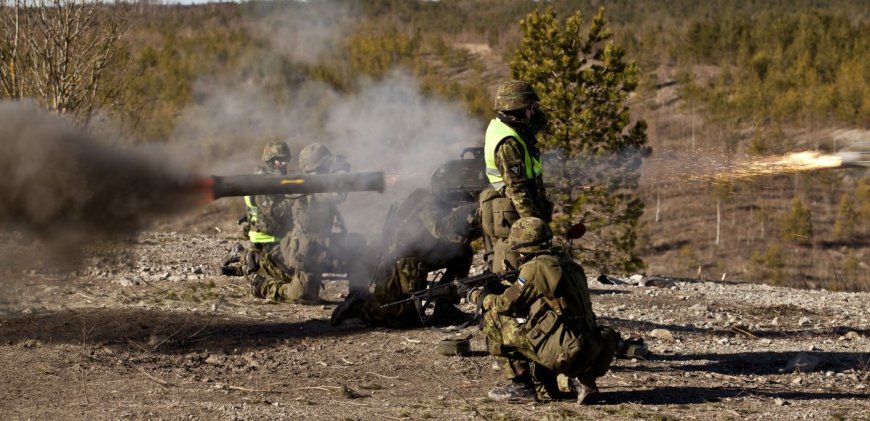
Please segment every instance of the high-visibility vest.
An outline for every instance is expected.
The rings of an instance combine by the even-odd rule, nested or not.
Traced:
[[[256,227],[259,214],[259,210],[254,202],[253,198],[250,196],[244,196],[244,200],[248,211],[248,218],[252,228],[248,233],[249,240],[253,243],[274,243],[279,241],[278,237],[263,232],[257,231],[252,227]]]
[[[519,134],[512,128],[500,120],[496,118],[492,119],[486,131],[484,149],[484,155],[486,167],[486,174],[490,182],[496,190],[504,187],[504,181],[495,161],[495,152],[497,147],[504,138],[511,137],[517,140],[522,147],[524,152],[524,165],[527,179],[534,179],[542,174],[542,167],[539,159],[530,155],[525,142]]]

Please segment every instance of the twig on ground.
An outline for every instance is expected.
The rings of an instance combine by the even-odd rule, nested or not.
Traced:
[[[474,412],[476,414],[483,419],[486,420],[489,419],[481,413],[474,404],[473,404],[468,400],[461,394],[459,393],[451,386],[438,377],[432,370],[426,369],[432,377],[445,386],[452,392],[458,396],[468,405],[469,405]]]
[[[150,351],[130,338],[126,338],[128,343],[134,346],[147,353],[147,352],[151,352]]]
[[[228,290],[226,288],[223,293],[219,298],[216,304],[214,305],[209,318],[204,325],[192,334],[188,335],[187,339],[191,339],[193,338],[207,328],[216,315],[216,313],[222,303],[223,302]],[[168,341],[181,332],[186,326],[181,326],[181,327],[165,338],[152,347],[151,352],[155,351],[161,346]]]
[[[211,322],[216,315],[217,311],[221,305],[224,301],[228,291],[229,290],[225,288],[223,292],[216,303],[213,305],[211,313],[209,318],[203,326],[192,334],[188,336],[188,339],[192,339],[204,330]]]
[[[78,292],[73,296],[80,296],[88,300],[92,301],[96,301],[96,298],[92,297],[80,292]]]
[[[382,378],[395,380],[401,378],[398,376],[388,376],[373,372],[365,372],[365,374],[368,374],[376,376]]]
[[[164,387],[169,387],[174,385],[170,383],[153,376],[140,367],[135,367],[141,372],[149,379],[155,382]]]
[[[738,326],[732,326],[731,329],[733,332],[741,334],[748,336],[752,338],[758,339],[758,336],[749,331]]]
[[[295,390],[320,390],[328,392],[329,392],[333,391],[329,389],[342,389],[342,387],[340,386],[311,386],[307,387],[303,387],[292,389]]]
[[[368,406],[368,405],[364,403],[360,403],[341,401],[337,401],[338,403],[347,404],[358,406]]]
[[[286,391],[275,390],[263,389],[254,389],[231,385],[227,385],[227,389],[256,393],[290,393]]]

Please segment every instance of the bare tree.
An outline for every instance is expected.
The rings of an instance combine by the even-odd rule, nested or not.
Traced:
[[[35,98],[45,107],[62,114],[67,114],[83,125],[87,125],[95,109],[118,95],[119,86],[104,86],[108,71],[117,64],[118,41],[127,27],[130,7],[128,3],[116,2],[111,4],[85,0],[0,0],[0,86],[3,96],[14,99],[29,97]]]

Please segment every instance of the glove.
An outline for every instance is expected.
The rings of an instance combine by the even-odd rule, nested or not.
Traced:
[[[490,294],[482,288],[476,288],[469,291],[469,292],[466,298],[467,302],[475,304],[477,308],[482,309],[486,309],[484,305],[486,301],[485,298]]]

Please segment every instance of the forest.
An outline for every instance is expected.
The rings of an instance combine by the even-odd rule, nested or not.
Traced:
[[[601,24],[600,45],[614,55],[614,63],[625,65],[623,86],[631,86],[610,101],[625,106],[618,132],[625,134],[641,121],[646,133],[635,132],[637,143],[652,147],[652,157],[716,158],[726,163],[805,150],[832,152],[847,148],[870,148],[870,11],[863,0],[606,1],[450,0],[435,1],[345,0],[298,2],[259,1],[197,5],[148,2],[82,6],[91,21],[67,52],[72,57],[98,56],[83,64],[79,74],[58,74],[26,40],[50,35],[52,28],[40,28],[33,11],[16,7],[21,1],[0,0],[0,98],[35,98],[43,106],[63,114],[94,131],[108,132],[122,144],[181,144],[198,141],[203,161],[222,161],[251,152],[239,149],[295,133],[292,129],[268,124],[293,113],[292,123],[319,130],[335,97],[354,96],[373,84],[392,81],[398,71],[413,78],[423,95],[454,105],[468,118],[481,124],[491,118],[491,98],[497,84],[509,78],[535,73],[518,65],[534,17],[552,14],[559,22],[578,15],[582,34]],[[637,201],[626,196],[606,210],[630,221],[612,234],[618,252],[591,252],[583,261],[601,271],[630,276],[633,272],[850,290],[870,290],[870,177],[864,169],[764,176],[740,182],[688,183],[657,179],[644,169],[630,183]],[[213,101],[221,94],[234,98],[255,98],[275,114],[251,116],[247,126],[190,128],[197,115],[215,113]],[[576,216],[584,202],[571,193],[559,197],[565,215]],[[608,221],[592,226],[608,233]]]

